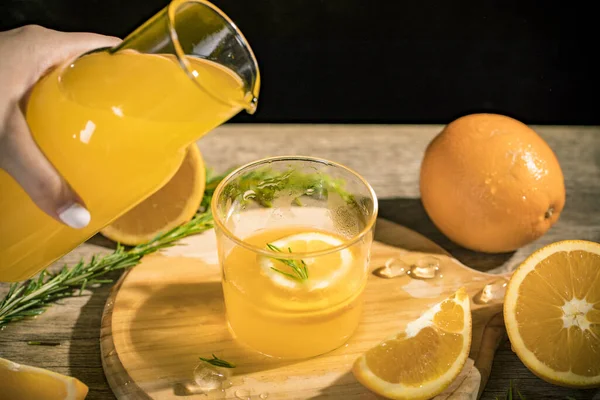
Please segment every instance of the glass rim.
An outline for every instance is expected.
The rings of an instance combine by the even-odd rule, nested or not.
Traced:
[[[296,156],[276,156],[263,158],[243,165],[230,172],[226,177],[221,180],[214,191],[210,206],[215,226],[223,232],[226,237],[238,245],[258,254],[272,258],[276,258],[290,260],[301,258],[311,258],[323,256],[341,251],[355,244],[359,241],[372,230],[377,219],[378,211],[378,200],[375,191],[365,178],[352,169],[344,165],[324,158],[316,157],[294,155]],[[372,208],[372,213],[369,218],[363,229],[349,240],[337,246],[323,250],[318,251],[288,254],[281,252],[276,252],[253,245],[248,243],[229,230],[221,219],[217,211],[219,199],[225,187],[236,177],[242,172],[246,170],[263,164],[283,161],[307,161],[330,166],[344,170],[357,178],[366,187],[373,202]]]
[[[211,9],[223,19],[233,30],[236,36],[247,50],[256,70],[257,75],[254,82],[249,82],[248,92],[253,96],[244,108],[251,110],[255,108],[258,98],[257,90],[260,84],[260,78],[257,59],[249,43],[241,31],[233,21],[220,9],[217,6],[206,0],[171,0],[166,9],[169,35],[175,51],[175,55],[181,67],[192,81],[201,87],[201,89],[225,104],[231,105],[231,101],[225,100],[218,95],[207,89],[202,86],[193,75],[191,71],[191,67],[185,56],[185,52],[181,46],[175,26],[175,20],[178,6],[188,3],[196,3],[201,4]],[[234,70],[233,72],[241,79],[243,79]]]

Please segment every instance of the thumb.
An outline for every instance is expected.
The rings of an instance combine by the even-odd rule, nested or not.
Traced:
[[[19,107],[15,106],[10,114],[5,126],[6,130],[0,143],[0,167],[13,177],[40,209],[52,217],[73,228],[83,228],[89,224],[91,217],[83,202],[79,197],[70,187],[45,157],[32,138],[24,116]]]

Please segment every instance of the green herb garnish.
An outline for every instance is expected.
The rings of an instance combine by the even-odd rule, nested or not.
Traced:
[[[272,207],[274,200],[281,196],[292,197],[295,204],[302,206],[301,196],[309,196],[317,199],[326,197],[334,193],[348,203],[354,203],[356,199],[345,188],[346,182],[342,179],[335,179],[327,175],[319,173],[305,173],[291,168],[285,171],[278,171],[268,167],[264,167],[245,174],[237,178],[235,182],[231,183],[227,190],[227,197],[240,199],[242,204],[253,201],[264,207]]]
[[[223,179],[224,175],[211,177],[209,171],[207,178],[207,188],[201,205],[197,213],[191,221],[157,236],[149,242],[127,249],[119,244],[113,253],[105,256],[94,255],[88,263],[82,260],[70,269],[65,265],[60,271],[56,272],[43,271],[35,278],[19,283],[10,284],[9,290],[4,299],[0,300],[0,329],[12,322],[45,313],[47,307],[59,299],[81,295],[87,286],[113,283],[113,279],[106,279],[106,275],[112,272],[131,268],[138,264],[144,256],[175,245],[177,241],[185,237],[203,232],[213,227],[213,217],[209,207],[214,190],[218,183]]]
[[[61,344],[58,342],[51,342],[33,341],[28,341],[27,343],[28,345],[47,346],[58,346]]]
[[[288,273],[272,266],[271,269],[292,279],[302,282],[308,279],[308,271],[306,263],[302,260],[291,260],[272,257],[274,259],[281,262],[290,267],[294,274]],[[283,252],[278,247],[268,242],[267,246],[271,251],[278,252]],[[292,249],[288,247],[289,253],[292,253]]]
[[[509,384],[509,388],[503,399],[506,400],[513,400],[517,395],[519,400],[525,400],[525,398],[513,383],[512,379]],[[497,396],[495,400],[500,400]]]
[[[214,354],[212,354],[213,358],[211,359],[204,358],[200,357],[200,360],[204,361],[212,365],[225,368],[233,368],[237,367],[234,364],[224,360],[220,359]]]

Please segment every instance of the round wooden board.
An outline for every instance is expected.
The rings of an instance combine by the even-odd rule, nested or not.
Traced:
[[[181,244],[159,255],[148,256],[115,285],[105,307],[102,323],[101,346],[103,366],[108,382],[118,399],[204,399],[211,398],[234,399],[376,399],[380,398],[359,384],[350,372],[353,362],[359,355],[390,335],[401,330],[425,310],[462,286],[473,296],[485,285],[498,279],[498,275],[486,274],[467,268],[452,258],[441,248],[423,236],[404,227],[379,219],[370,264],[371,270],[384,265],[385,261],[405,251],[415,251],[433,254],[440,259],[440,277],[428,281],[406,277],[383,279],[370,274],[366,290],[363,318],[357,331],[344,346],[322,356],[302,361],[282,361],[266,357],[236,342],[227,328],[214,231],[210,231],[184,240]],[[470,358],[461,374],[445,392],[435,399],[476,399],[485,385],[496,347],[504,332],[500,303],[478,305],[473,303],[473,338]],[[212,353],[237,364],[232,379],[233,385],[222,393],[213,393],[209,396],[193,391],[193,371],[201,357],[209,357]]]

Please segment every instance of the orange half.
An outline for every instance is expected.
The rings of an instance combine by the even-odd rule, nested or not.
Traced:
[[[600,386],[600,244],[588,241],[568,240],[548,245],[537,251],[524,261],[514,273],[509,283],[505,297],[504,316],[507,330],[513,349],[521,360],[534,374],[551,383],[563,386],[583,388]]]
[[[102,235],[116,242],[127,245],[136,245],[146,243],[160,233],[165,232],[191,220],[196,213],[202,201],[206,182],[206,170],[201,154],[197,146],[194,144],[189,147],[180,167],[168,183],[156,192],[108,226],[101,230]]]

